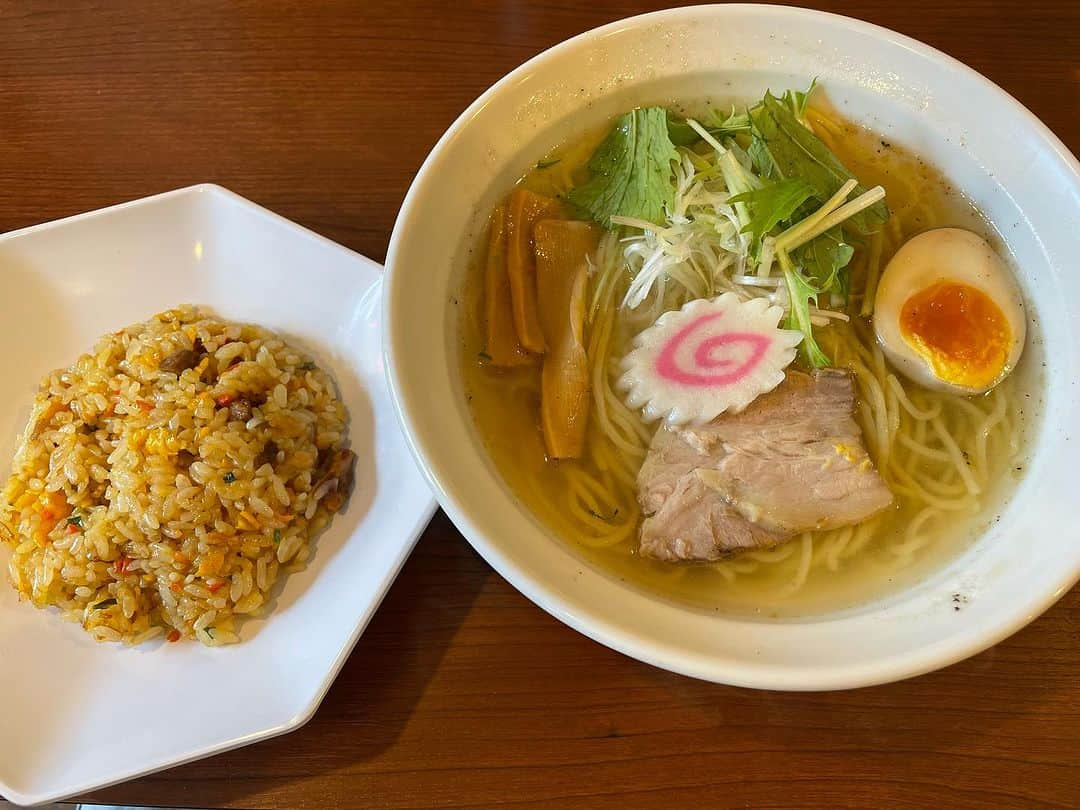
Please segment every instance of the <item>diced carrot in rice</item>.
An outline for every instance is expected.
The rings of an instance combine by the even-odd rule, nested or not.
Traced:
[[[219,549],[212,549],[205,554],[200,561],[197,572],[200,577],[216,576],[221,570],[224,563],[225,554],[223,550]]]

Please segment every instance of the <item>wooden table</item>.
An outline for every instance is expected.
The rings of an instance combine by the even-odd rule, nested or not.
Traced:
[[[1075,590],[1025,631],[972,660],[908,682],[844,693],[786,695],[704,684],[638,664],[567,629],[523,598],[482,562],[443,515],[438,515],[312,722],[291,735],[96,793],[92,800],[153,804],[275,808],[507,805],[633,807],[949,806],[1080,805],[1080,590]],[[202,2],[136,0],[114,3],[0,2],[0,230],[15,228],[200,181],[216,181],[374,259],[383,258],[395,214],[414,172],[443,129],[483,89],[529,56],[579,31],[652,7],[650,3],[555,0],[544,2]],[[858,0],[821,7],[880,23],[933,44],[971,64],[1029,106],[1076,151],[1080,151],[1080,2]]]

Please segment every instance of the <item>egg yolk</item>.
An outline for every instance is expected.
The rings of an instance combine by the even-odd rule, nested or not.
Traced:
[[[991,385],[1005,369],[1012,335],[1010,327],[1002,311],[993,300],[979,289],[965,284],[944,281],[938,282],[915,293],[905,301],[900,314],[900,331],[911,346],[929,362],[935,375],[945,382],[975,388]]]

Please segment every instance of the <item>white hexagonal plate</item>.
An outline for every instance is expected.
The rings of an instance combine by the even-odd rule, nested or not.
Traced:
[[[351,416],[351,442],[359,457],[355,490],[347,509],[319,539],[308,569],[288,578],[268,616],[245,623],[240,644],[212,650],[191,642],[124,647],[95,643],[79,626],[20,602],[4,576],[0,574],[0,697],[0,794],[22,805],[59,799],[289,731],[310,719],[434,510],[434,502],[401,437],[384,380],[380,344],[380,266],[217,186],[203,184],[0,236],[0,481],[4,480],[39,377],[51,369],[68,364],[102,335],[182,302],[204,304],[226,318],[257,322],[295,339],[333,372]],[[5,572],[9,552],[0,549],[0,571]]]

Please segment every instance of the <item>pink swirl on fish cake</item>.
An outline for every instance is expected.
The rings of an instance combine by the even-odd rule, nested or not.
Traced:
[[[697,387],[717,387],[737,384],[747,377],[759,364],[772,343],[768,337],[750,332],[728,332],[708,337],[700,342],[693,350],[693,358],[696,368],[686,369],[679,364],[678,353],[699,328],[723,316],[723,312],[705,314],[693,320],[682,328],[663,345],[656,359],[655,368],[659,376],[684,386]],[[750,346],[750,354],[733,369],[721,372],[704,370],[721,369],[735,365],[735,360],[714,356],[715,351],[738,344]]]

